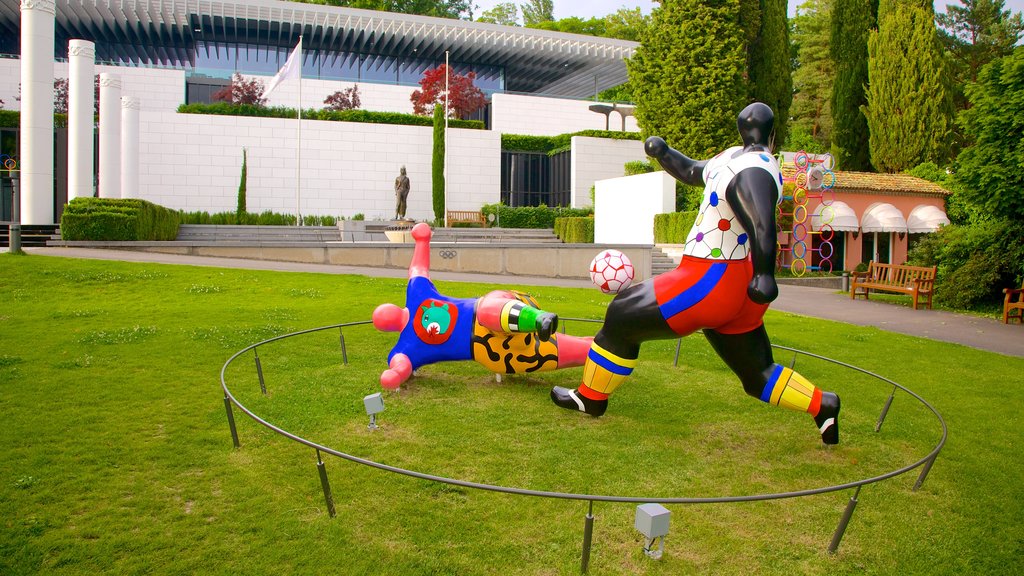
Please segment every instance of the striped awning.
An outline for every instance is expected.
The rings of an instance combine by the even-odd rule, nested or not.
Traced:
[[[885,203],[874,203],[868,207],[861,220],[861,231],[866,233],[869,232],[907,232],[907,223],[901,211],[891,204]]]
[[[942,226],[950,224],[950,222],[945,212],[936,206],[930,205],[919,205],[912,210],[910,215],[907,220],[907,228],[909,233],[927,233],[934,232]]]

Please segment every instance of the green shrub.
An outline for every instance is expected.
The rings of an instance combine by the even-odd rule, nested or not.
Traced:
[[[303,109],[302,114],[303,119],[331,121],[427,126],[432,126],[432,121],[430,117],[402,113],[361,110],[350,110],[338,111],[323,109]],[[297,116],[295,108],[279,107],[268,107],[220,102],[208,104],[184,104],[178,107],[178,113],[263,117],[293,119]],[[453,128],[484,129],[484,122],[477,120],[467,120],[449,119],[449,126]]]
[[[177,235],[180,218],[179,213],[142,200],[129,199],[77,198],[72,200],[64,210],[61,221],[61,233],[64,240],[146,241],[151,240],[174,240]]]
[[[696,219],[698,211],[688,211],[655,215],[654,228],[655,243],[676,244],[685,244],[686,238]]]
[[[0,128],[20,128],[20,111],[12,110],[0,110]],[[54,126],[60,128],[67,127],[67,114],[54,113]]]
[[[927,235],[917,243],[908,256],[908,262],[917,265],[937,267],[936,288],[936,298],[944,304],[957,309],[982,308],[1000,303],[1002,299],[1001,289],[1009,287],[1018,287],[1024,274],[1024,224],[1010,221],[992,221],[977,224],[945,226],[935,233]]]
[[[660,170],[660,167],[659,167],[650,161],[642,160],[630,161],[624,164],[624,171],[626,176],[636,175],[654,172]]]
[[[593,214],[592,208],[577,209],[556,207],[552,208],[543,205],[536,207],[518,207],[514,208],[501,204],[486,204],[480,210],[490,222],[490,215],[495,215],[495,223],[503,228],[536,229],[554,228],[556,218],[563,217],[584,217]]]
[[[594,221],[593,217],[557,217],[554,226],[555,233],[564,243],[594,243]]]
[[[539,136],[512,134],[501,134],[501,148],[506,151],[527,152],[542,152],[552,155],[570,149],[572,136],[579,136],[626,140],[641,140],[640,134],[635,132],[608,131],[602,130],[586,130],[577,132],[551,136]]]

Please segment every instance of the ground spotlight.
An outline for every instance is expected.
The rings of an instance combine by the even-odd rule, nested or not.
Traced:
[[[368,425],[368,429],[373,430],[378,428],[376,421],[376,415],[379,413],[384,411],[384,405],[383,398],[381,393],[375,393],[364,397],[364,405],[367,413],[370,417],[370,421]]]
[[[635,528],[645,536],[644,552],[648,557],[657,560],[662,557],[664,550],[664,541],[669,529],[670,511],[660,504],[654,503],[638,505],[635,518]],[[654,549],[655,541],[660,539],[660,545],[658,549]]]

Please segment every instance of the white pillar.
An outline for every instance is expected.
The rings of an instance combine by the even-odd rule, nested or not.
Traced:
[[[21,0],[21,99],[20,130],[21,222],[28,225],[54,224],[53,150],[54,142],[53,107],[54,95],[54,68],[55,4],[54,0]]]
[[[121,198],[139,198],[139,119],[140,101],[138,97],[125,96],[121,98],[122,110],[121,140],[122,150],[121,181]]]
[[[80,197],[92,197],[94,193],[94,126],[95,92],[94,80],[95,66],[95,43],[86,40],[74,39],[69,42],[68,146],[68,201]]]
[[[101,72],[100,77],[99,176],[99,197],[104,198],[121,198],[121,193],[121,78],[117,75]]]

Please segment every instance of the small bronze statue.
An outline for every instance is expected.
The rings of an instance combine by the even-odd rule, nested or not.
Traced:
[[[407,204],[407,199],[410,189],[410,181],[406,174],[406,169],[403,165],[400,171],[400,175],[396,177],[394,186],[396,199],[396,220],[400,220],[405,219]]]

